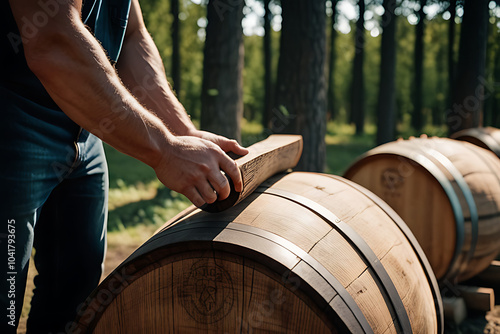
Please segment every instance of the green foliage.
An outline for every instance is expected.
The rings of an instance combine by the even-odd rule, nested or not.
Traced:
[[[105,143],[104,147],[108,163],[108,167],[111,172],[109,174],[109,183],[111,188],[122,188],[128,185],[140,182],[144,183],[148,183],[156,179],[156,175],[152,168],[141,162],[118,151]]]
[[[244,92],[243,96],[244,108],[244,117],[251,121],[260,120],[261,112],[264,108],[264,67],[263,38],[253,35],[244,38],[245,56],[244,60],[245,66],[243,72]]]
[[[325,139],[327,147],[327,165],[326,172],[331,174],[342,175],[350,164],[354,162],[356,158],[365,152],[374,147],[375,143],[375,127],[372,125],[365,126],[364,134],[360,136],[355,136],[355,129],[354,125],[350,125],[338,122],[329,122],[327,125],[327,134]]]
[[[128,227],[142,224],[160,226],[181,211],[189,206],[190,202],[183,196],[166,188],[161,185],[155,197],[146,200],[142,200],[135,202],[131,202],[109,211],[108,226],[108,230],[122,230]]]
[[[196,120],[200,118],[201,104],[200,100],[203,68],[203,51],[206,21],[206,1],[198,1],[182,0],[180,9],[181,73],[181,91],[176,93],[190,115]],[[424,76],[423,109],[425,123],[442,123],[448,104],[448,94],[447,34],[449,23],[439,13],[430,20],[426,19],[424,42]],[[411,97],[414,77],[413,58],[415,26],[409,23],[408,16],[413,14],[411,1],[407,1],[398,13],[397,34],[397,58],[396,71],[398,120],[401,126],[405,127],[413,108]],[[245,64],[243,71],[244,85],[243,89],[244,117],[252,122],[260,121],[264,105],[264,79],[263,38],[256,35],[244,36]],[[354,21],[350,21],[351,29],[349,35],[338,32],[335,47],[337,57],[334,75],[335,108],[337,109],[336,120],[347,123],[350,106],[350,90],[353,58],[355,53],[354,29]],[[170,27],[172,20],[169,0],[141,0],[145,22],[159,49],[168,75],[171,71],[171,44]],[[365,83],[365,108],[367,123],[374,123],[379,88],[380,36],[372,37],[367,29],[366,36],[364,69]],[[493,14],[490,20],[491,26],[488,45],[487,74],[486,78],[492,85],[496,80],[493,75],[496,58],[499,51],[497,19]],[[272,31],[273,82],[276,82],[277,63],[279,58],[280,32]],[[456,24],[455,60],[457,59],[460,24]],[[490,111],[494,106],[487,99],[486,108]],[[374,2],[369,9],[370,11],[377,6]],[[331,29],[325,27],[329,35]],[[439,10],[446,10],[444,6]]]

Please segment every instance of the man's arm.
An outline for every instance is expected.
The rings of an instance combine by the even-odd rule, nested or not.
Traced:
[[[163,63],[157,48],[147,30],[144,24],[140,7],[138,0],[132,0],[128,24],[120,57],[117,63],[118,74],[125,85],[142,104],[152,111],[169,127],[170,131],[176,135],[191,135],[195,133],[196,129],[186,113],[184,108],[171,90],[165,74]]]
[[[130,15],[125,38],[120,57],[117,64],[118,73],[124,84],[140,102],[159,117],[165,123],[172,133],[179,135],[188,135],[203,138],[213,142],[220,146],[226,152],[231,151],[239,155],[244,155],[249,152],[240,146],[236,141],[232,140],[206,132],[197,130],[192,123],[185,110],[172,91],[167,80],[161,57],[155,44],[145,26],[138,0],[132,0]]]
[[[32,36],[22,36],[26,59],[29,66],[61,109],[76,123],[95,134],[119,150],[140,160],[153,167],[159,179],[168,187],[185,195],[197,206],[213,202],[217,199],[214,190],[218,193],[221,199],[227,197],[230,190],[225,177],[220,172],[220,168],[234,180],[236,190],[241,189],[241,177],[235,163],[224,153],[220,147],[209,141],[193,137],[175,137],[159,118],[141,105],[122,83],[115,70],[110,64],[100,44],[85,27],[81,20],[81,0],[69,0],[63,3],[57,2],[59,6],[56,14]],[[24,31],[25,22],[42,10],[37,0],[9,0],[12,10],[20,31]]]

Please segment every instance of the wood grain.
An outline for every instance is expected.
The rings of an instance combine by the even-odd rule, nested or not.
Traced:
[[[239,193],[235,191],[232,181],[228,178],[231,188],[230,196],[224,200],[205,205],[202,209],[208,212],[220,212],[240,202],[253,192],[260,184],[275,174],[288,170],[296,166],[301,157],[303,145],[302,136],[298,135],[271,135],[266,139],[248,147],[249,153],[246,155],[235,160],[240,170],[243,182],[243,191]]]

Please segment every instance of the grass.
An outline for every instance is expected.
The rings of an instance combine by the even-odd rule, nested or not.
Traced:
[[[358,136],[355,135],[355,129],[353,125],[341,124],[331,122],[327,124],[327,133],[325,138],[326,146],[326,160],[327,164],[326,168],[326,172],[331,174],[342,175],[351,163],[353,163],[357,157],[375,146],[375,128],[372,124],[365,127],[365,134]]]

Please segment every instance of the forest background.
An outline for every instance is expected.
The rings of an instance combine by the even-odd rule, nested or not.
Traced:
[[[480,124],[500,126],[500,118],[496,111],[500,105],[500,5],[498,1],[478,0],[461,1],[411,0],[314,0],[308,1],[278,0],[140,0],[145,22],[161,54],[169,80],[181,101],[197,126],[240,140],[246,146],[275,133],[298,133],[303,135],[306,143],[301,169],[340,174],[360,154],[378,144],[395,139],[423,133],[442,136],[459,129]],[[174,203],[187,201],[159,185],[152,170],[107,147],[108,162],[110,166],[110,229],[151,221],[159,224],[171,216],[163,211],[180,210]],[[467,30],[462,35],[462,23],[467,17],[470,13]],[[156,203],[136,203],[151,200]]]

